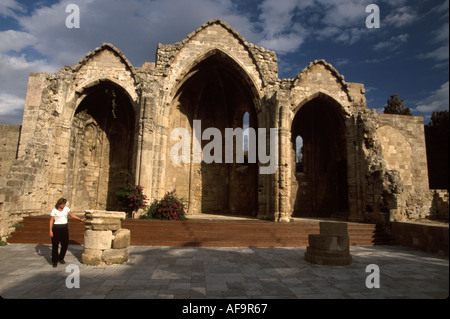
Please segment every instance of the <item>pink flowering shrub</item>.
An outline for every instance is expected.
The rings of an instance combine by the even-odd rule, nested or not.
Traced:
[[[131,183],[126,184],[128,185],[121,186],[120,190],[116,194],[118,199],[124,206],[124,210],[129,214],[140,209],[145,209],[147,202],[147,196],[143,192],[143,186],[135,185]]]
[[[161,200],[154,200],[149,209],[147,213],[139,218],[146,219],[172,220],[185,220],[186,216],[185,205],[183,200],[178,198],[174,189],[173,191],[166,193]]]

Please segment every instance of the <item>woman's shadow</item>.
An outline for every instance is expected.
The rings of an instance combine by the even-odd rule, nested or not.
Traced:
[[[52,245],[39,244],[35,246],[35,250],[38,255],[43,257],[48,263],[50,265],[52,265]],[[81,256],[83,251],[84,250],[74,247],[79,245],[71,245],[69,242],[68,250],[81,264]]]

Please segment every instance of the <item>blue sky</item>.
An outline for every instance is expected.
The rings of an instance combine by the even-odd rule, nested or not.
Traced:
[[[158,42],[168,44],[181,41],[192,31],[208,20],[219,18],[225,21],[250,42],[275,51],[278,57],[280,78],[295,78],[312,60],[323,59],[332,64],[348,82],[356,82],[365,84],[368,107],[382,111],[391,94],[398,93],[415,116],[425,116],[425,122],[429,121],[432,111],[449,110],[449,1],[425,0],[417,1],[395,0],[391,1],[359,0],[125,0],[72,0],[66,1],[46,0],[38,1],[2,0],[0,4],[0,123],[21,124],[29,72],[56,72],[65,65],[75,65],[88,53],[105,42],[110,42],[124,53],[134,66],[139,67],[145,62],[154,62]],[[68,29],[65,25],[67,4],[78,4],[80,11],[80,29]],[[366,6],[373,3],[380,7],[380,29],[366,29]]]

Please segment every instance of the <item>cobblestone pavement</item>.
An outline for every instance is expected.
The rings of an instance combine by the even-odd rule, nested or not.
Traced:
[[[243,299],[330,299],[343,298],[347,299],[398,298],[447,298],[449,290],[449,258],[397,246],[350,247],[354,262],[348,266],[320,266],[307,263],[303,258],[306,248],[213,248],[181,247],[130,247],[130,261],[124,264],[105,267],[92,267],[81,264],[82,246],[69,246],[65,264],[52,269],[50,262],[51,245],[11,244],[0,248],[0,297],[5,298],[98,298],[105,299],[126,298],[139,299],[146,298],[205,299],[224,298]],[[375,282],[372,278],[375,274],[365,269],[373,263],[379,267],[380,288],[367,288],[366,281]],[[67,288],[66,281],[71,284],[76,283],[76,274],[70,266],[75,264],[79,270],[79,288]]]

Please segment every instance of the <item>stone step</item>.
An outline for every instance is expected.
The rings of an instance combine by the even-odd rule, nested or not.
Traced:
[[[267,221],[254,220],[242,221],[227,220],[221,221],[211,221],[194,219],[182,222],[150,220],[139,220],[127,219],[122,222],[122,228],[131,230],[131,245],[138,246],[194,246],[251,247],[303,247],[308,246],[308,234],[319,234],[319,221],[300,221],[292,223],[275,223]],[[23,227],[17,227],[8,242],[13,243],[50,244],[51,240],[48,234],[49,216],[24,217]],[[375,225],[368,224],[348,223],[348,230],[351,246],[368,246],[389,243],[388,238],[378,230]],[[84,245],[84,224],[77,221],[69,220],[70,243],[76,245]]]

